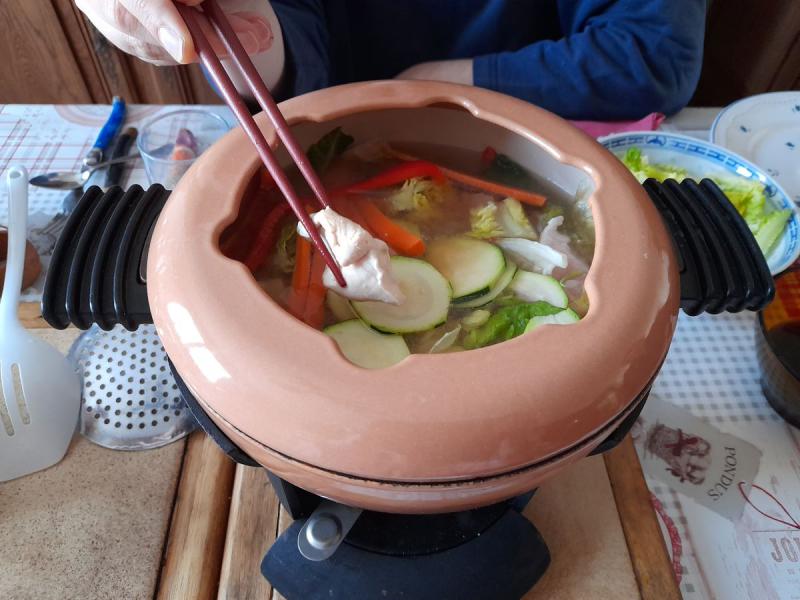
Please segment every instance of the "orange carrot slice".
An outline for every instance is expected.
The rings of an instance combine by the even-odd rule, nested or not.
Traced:
[[[359,212],[374,233],[375,236],[385,241],[397,253],[405,256],[416,257],[423,255],[425,251],[425,245],[423,240],[387,217],[383,213],[374,203],[362,198],[358,198],[354,202]]]
[[[303,316],[303,321],[312,327],[320,329],[324,323],[326,289],[323,284],[322,278],[325,266],[325,262],[322,256],[318,251],[314,250],[311,259],[309,282]]]
[[[310,242],[301,236],[297,236],[296,241],[296,246],[295,267],[292,279],[292,286],[289,294],[288,303],[289,311],[296,317],[302,319],[304,314],[310,280],[311,264],[311,252],[312,246]]]
[[[348,198],[338,198],[334,203],[334,209],[340,214],[346,218],[356,223],[366,230],[375,237],[375,233],[371,228],[355,204],[357,197],[350,197]]]
[[[489,193],[511,197],[523,203],[539,207],[545,205],[546,201],[545,197],[539,194],[490,181],[447,168],[440,167],[446,178],[460,183]]]

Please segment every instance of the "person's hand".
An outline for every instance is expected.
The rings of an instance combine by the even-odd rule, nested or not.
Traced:
[[[172,0],[75,0],[76,4],[86,15],[96,28],[118,48],[151,63],[160,65],[195,62],[197,57],[189,31]],[[267,0],[229,0],[220,3],[248,54],[257,54],[268,50],[272,45],[274,36],[269,16],[273,14]],[[223,56],[224,47],[204,17],[201,23],[216,52]],[[190,6],[200,5],[203,0],[175,0]]]
[[[442,81],[467,85],[473,85],[473,61],[470,59],[456,59],[454,60],[436,61],[417,64],[405,70],[396,76],[397,79],[429,80],[430,81]]]

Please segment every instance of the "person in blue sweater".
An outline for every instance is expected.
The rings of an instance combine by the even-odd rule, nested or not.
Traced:
[[[479,86],[521,98],[568,118],[603,120],[637,119],[651,112],[675,113],[688,103],[697,84],[701,66],[707,0],[219,0],[267,84],[280,99],[345,82],[392,78],[440,80]],[[75,0],[97,28],[120,48],[155,64],[185,63],[197,60],[189,34],[171,0]],[[201,4],[201,0],[178,0],[191,5]]]

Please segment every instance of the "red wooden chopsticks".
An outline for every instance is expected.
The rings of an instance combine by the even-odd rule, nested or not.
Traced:
[[[333,273],[339,286],[345,287],[346,283],[340,269],[287,177],[221,63],[200,25],[200,7],[190,7],[180,3],[175,3],[191,34],[198,54],[232,111],[254,145],[263,163],[288,202],[292,209],[311,237],[314,244]],[[202,4],[202,14],[207,17],[243,75],[260,106],[264,110],[274,127],[278,136],[309,185],[321,207],[330,206],[326,191],[303,151],[292,134],[286,121],[232,28],[226,16],[214,0],[206,0]]]

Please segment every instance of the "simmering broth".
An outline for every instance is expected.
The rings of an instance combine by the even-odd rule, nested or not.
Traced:
[[[307,241],[297,235],[297,221],[266,175],[247,195],[236,222],[223,234],[220,243],[224,253],[247,264],[264,290],[291,314],[335,338],[344,355],[359,366],[371,368],[390,366],[410,353],[432,353],[474,349],[502,342],[546,324],[568,324],[579,320],[589,309],[583,283],[594,250],[594,233],[588,209],[543,178],[535,176],[510,159],[488,148],[482,153],[439,145],[371,143],[352,147],[347,135],[336,129],[308,151],[332,198],[333,208],[390,246],[392,271],[405,297],[400,306],[374,301],[349,301],[340,294],[322,287],[322,261]],[[295,172],[292,176],[301,197],[312,197]]]

